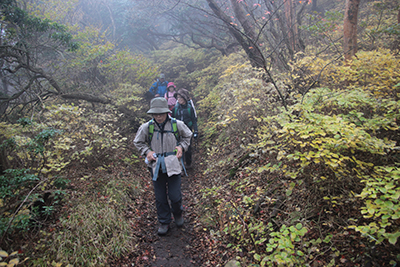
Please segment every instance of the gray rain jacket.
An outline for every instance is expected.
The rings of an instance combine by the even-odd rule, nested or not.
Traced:
[[[177,145],[177,141],[172,129],[171,117],[168,117],[164,127],[164,133],[160,132],[158,125],[154,121],[154,131],[151,143],[151,148],[149,145],[149,122],[142,124],[139,129],[134,140],[134,144],[142,156],[146,157],[150,151],[155,151],[157,155],[161,155],[164,153],[169,153],[174,151]],[[192,131],[181,121],[176,119],[179,138],[178,145],[182,147],[183,151],[187,151],[191,141]],[[182,170],[182,167],[179,159],[174,155],[167,155],[164,159],[168,177],[180,174]],[[148,166],[152,168],[154,174],[158,162],[161,158],[157,158],[157,161],[150,162]]]

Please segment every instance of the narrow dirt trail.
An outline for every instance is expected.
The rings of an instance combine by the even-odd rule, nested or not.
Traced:
[[[154,252],[154,261],[151,266],[175,267],[198,266],[193,259],[191,252],[191,243],[193,236],[193,226],[191,223],[191,214],[190,210],[192,204],[190,200],[190,179],[194,178],[190,176],[193,175],[192,171],[188,173],[189,177],[182,176],[182,182],[183,204],[185,208],[184,213],[185,225],[181,228],[177,227],[174,222],[170,225],[170,229],[167,235],[158,238],[151,246]],[[153,222],[157,225],[157,219]],[[154,211],[154,219],[156,215]]]
[[[188,170],[188,177],[182,175],[182,188],[184,212],[183,214],[185,222],[183,228],[178,228],[173,220],[166,236],[157,236],[157,230],[158,226],[153,188],[152,183],[145,166],[143,166],[142,173],[142,183],[144,190],[140,197],[135,200],[137,205],[132,217],[133,237],[139,241],[135,245],[135,252],[130,255],[126,256],[123,262],[119,262],[118,266],[168,267],[190,267],[203,266],[201,263],[203,253],[192,243],[197,236],[194,230],[196,223],[196,216],[194,210],[196,203],[194,195],[199,194],[198,186],[195,179],[200,179],[201,175],[197,174],[202,171],[198,163],[201,158],[201,154],[194,155],[194,168]]]

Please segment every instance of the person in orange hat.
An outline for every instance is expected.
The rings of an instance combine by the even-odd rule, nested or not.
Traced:
[[[175,92],[176,87],[174,83],[173,82],[169,82],[167,86],[167,91],[164,96],[167,100],[168,102],[168,106],[171,111],[172,111],[176,104],[177,100],[174,95],[175,95],[176,91]]]

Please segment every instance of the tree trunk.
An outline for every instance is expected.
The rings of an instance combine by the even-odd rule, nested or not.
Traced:
[[[231,35],[235,38],[245,51],[250,60],[253,67],[257,67],[265,69],[266,65],[265,59],[259,48],[253,35],[255,35],[254,31],[245,32],[250,29],[246,25],[246,29],[243,25],[244,32],[241,32],[233,23],[229,16],[224,13],[218,6],[214,0],[207,0],[208,3],[213,12],[219,19],[223,21],[228,28]],[[239,16],[236,14],[238,21],[240,17],[246,17],[244,10],[237,6],[235,11],[239,12]],[[232,1],[233,5],[238,4],[236,1]]]
[[[293,55],[296,49],[296,40],[298,32],[297,31],[297,26],[295,18],[295,13],[293,7],[293,1],[291,0],[284,0],[284,5],[286,22],[287,26],[287,31],[289,43],[289,47],[291,51],[292,56]]]
[[[398,22],[396,23],[400,24],[400,8],[397,16],[397,20]]]
[[[252,40],[256,41],[257,36],[255,32],[253,27],[254,27],[248,19],[248,16],[246,16],[246,13],[239,2],[240,1],[235,0],[231,0],[231,3],[233,7],[234,12],[244,31],[248,38],[252,39]]]
[[[344,43],[343,47],[344,51],[344,57],[346,62],[350,60],[356,54],[357,50],[357,18],[360,0],[346,0],[345,14],[344,21]]]
[[[310,10],[314,11],[317,11],[317,0],[312,0],[312,9]]]

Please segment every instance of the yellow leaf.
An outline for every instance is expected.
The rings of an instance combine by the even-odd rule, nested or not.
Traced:
[[[17,257],[16,259],[12,259],[7,266],[10,267],[16,266],[19,262],[19,260]]]
[[[2,250],[0,252],[0,257],[1,257],[5,258],[9,256],[7,252]]]
[[[19,259],[17,258],[13,259],[9,262],[9,264],[13,264],[17,265],[19,263]]]

